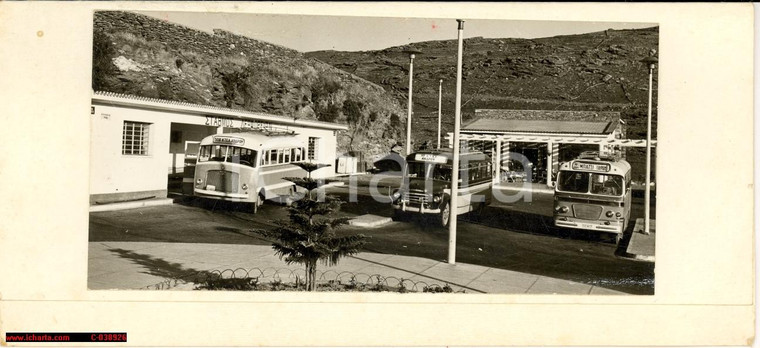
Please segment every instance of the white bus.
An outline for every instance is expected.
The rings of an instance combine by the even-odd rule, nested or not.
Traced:
[[[573,160],[562,164],[559,171],[554,199],[554,220],[555,226],[568,228],[599,231],[612,234],[617,242],[621,240],[630,220],[631,206],[631,167],[629,163],[619,158],[601,158],[597,152],[586,152]]]
[[[201,141],[195,169],[193,195],[206,198],[237,202],[254,203],[254,211],[266,200],[292,195],[295,188],[293,183],[282,178],[289,177],[303,177],[307,175],[304,170],[292,164],[312,160],[314,155],[306,151],[312,147],[292,132],[250,131],[246,132],[211,135]]]

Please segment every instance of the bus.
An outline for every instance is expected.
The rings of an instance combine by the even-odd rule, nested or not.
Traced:
[[[450,210],[455,208],[458,215],[480,209],[490,204],[493,197],[492,189],[493,175],[493,164],[489,156],[480,152],[469,152],[460,154],[460,172],[459,197],[455,205],[451,203],[452,150],[426,150],[408,155],[403,170],[403,181],[401,187],[392,194],[391,198],[396,217],[401,218],[408,212],[422,214],[429,214],[435,217],[439,225],[445,227],[449,225]]]
[[[613,235],[616,243],[621,240],[630,220],[631,204],[631,167],[629,163],[619,158],[600,157],[598,152],[585,152],[575,159],[561,164],[559,170],[555,187],[554,202],[554,224],[558,227],[598,231]]]
[[[255,211],[266,200],[288,197],[294,194],[295,187],[293,183],[282,178],[289,177],[303,177],[307,173],[302,169],[292,164],[309,160],[308,145],[305,141],[301,140],[292,132],[252,131],[246,132],[218,134],[206,137],[200,143],[195,170],[193,196],[227,201],[253,203]]]

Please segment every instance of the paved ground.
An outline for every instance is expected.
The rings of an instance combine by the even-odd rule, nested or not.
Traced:
[[[535,191],[529,202],[496,202],[479,214],[461,216],[457,241],[457,262],[581,284],[593,288],[603,288],[633,294],[654,294],[654,264],[624,258],[630,238],[624,239],[619,246],[609,242],[601,234],[579,230],[559,229],[552,226],[553,192],[548,189]],[[176,197],[178,204],[119,211],[95,212],[90,213],[90,242],[102,242],[110,245],[115,242],[220,244],[246,248],[255,245],[267,248],[272,242],[251,231],[258,229],[268,229],[287,217],[287,210],[276,204],[266,204],[254,215],[248,205],[197,199]],[[428,219],[415,216],[405,221],[393,221],[378,227],[345,226],[344,233],[361,233],[368,237],[365,252],[374,254],[416,257],[422,265],[428,262],[440,263],[447,261],[448,231],[436,226]],[[352,196],[348,185],[331,188],[329,192],[348,202],[343,207],[341,214],[353,218],[369,214],[385,220],[393,214],[389,204],[375,201],[370,195],[367,187],[361,187]],[[634,196],[632,217],[643,216],[643,199]],[[503,186],[500,191],[507,195],[523,191],[521,187]],[[377,176],[389,183],[398,178]],[[229,266],[226,260],[213,266]],[[95,285],[104,278],[93,279]]]
[[[630,260],[616,256],[617,247],[594,236],[581,234],[558,236],[550,229],[545,229],[544,216],[518,212],[501,212],[495,207],[491,220],[479,223],[460,220],[457,247],[457,262],[565,280],[633,294],[653,294],[654,265]],[[187,203],[119,211],[90,213],[90,241],[107,243],[120,242],[186,243],[201,244],[256,245],[268,247],[271,242],[251,231],[255,229],[267,229],[273,227],[278,219],[286,219],[286,210],[279,206],[266,204],[255,215],[245,206],[191,200]],[[364,250],[371,253],[417,257],[443,263],[447,257],[448,235],[445,229],[426,224],[424,219],[413,219],[405,222],[395,221],[376,228],[362,228],[347,226],[342,230],[346,233],[361,233],[368,237]],[[365,214],[367,210],[377,214],[388,216],[393,212],[386,206],[363,204],[352,204],[345,213],[350,216]],[[508,229],[500,228],[499,224],[508,225]]]
[[[650,218],[650,234],[645,233],[645,218],[638,218],[636,221],[626,252],[629,256],[635,259],[648,262],[655,262],[656,238],[656,221]]]
[[[262,245],[240,245],[193,243],[118,242],[90,242],[89,250],[88,287],[93,290],[114,289],[152,289],[168,280],[183,277],[202,271],[214,270],[223,271],[227,269],[243,273],[241,269],[273,279],[275,272],[284,281],[293,281],[295,274],[302,275],[302,270],[294,265],[288,265],[274,256],[271,247]],[[406,287],[420,289],[426,285],[451,286],[454,291],[469,293],[610,295],[626,295],[624,293],[586,284],[537,275],[462,263],[455,265],[423,258],[365,252],[344,259],[336,266],[331,267],[321,266],[318,272],[323,279],[338,279],[347,280],[351,275],[342,272],[349,272],[361,282],[375,274],[386,278],[389,286],[395,286],[402,278]],[[183,290],[192,289],[193,285],[181,283],[173,289]]]

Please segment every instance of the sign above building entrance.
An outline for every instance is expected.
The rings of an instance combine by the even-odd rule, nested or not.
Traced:
[[[267,130],[272,129],[272,124],[270,123],[252,121],[236,119],[218,117],[206,116],[206,120],[205,125],[212,126],[230,128],[255,129],[263,129]]]

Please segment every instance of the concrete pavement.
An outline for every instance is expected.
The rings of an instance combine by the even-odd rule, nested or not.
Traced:
[[[627,256],[637,260],[649,262],[655,262],[656,236],[655,237],[656,227],[656,222],[654,219],[650,219],[650,233],[646,234],[644,231],[645,227],[644,225],[645,219],[639,217],[636,221],[631,238],[626,251]]]
[[[285,282],[294,281],[297,274],[302,279],[303,271],[300,265],[288,265],[275,256],[271,246],[189,243],[110,242],[90,242],[88,258],[88,288],[92,290],[121,289],[154,289],[159,284],[172,284],[160,287],[175,290],[192,290],[195,284],[170,281],[203,271],[224,271],[228,274],[237,269],[237,274],[246,273],[272,280],[278,278]],[[450,286],[455,291],[463,291],[468,293],[535,294],[611,295],[626,295],[624,293],[586,284],[531,274],[462,263],[451,265],[445,262],[415,257],[364,252],[342,260],[334,267],[319,266],[318,275],[323,281],[334,279],[348,280],[351,275],[355,275],[358,282],[364,282],[375,275],[381,276],[397,283],[403,278],[405,286],[421,291],[424,285]]]
[[[89,209],[90,212],[96,212],[109,211],[131,209],[153,206],[164,205],[170,205],[174,203],[174,200],[169,198],[155,198],[151,199],[119,202],[99,205],[91,205]]]

